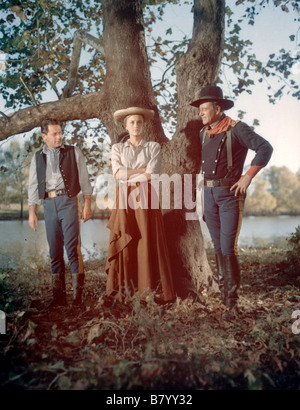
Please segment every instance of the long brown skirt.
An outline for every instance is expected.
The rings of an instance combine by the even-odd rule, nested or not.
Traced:
[[[110,230],[108,256],[106,265],[107,281],[107,294],[113,296],[122,301],[128,296],[137,292],[141,296],[146,295],[150,291],[158,291],[164,301],[170,301],[174,299],[175,295],[162,216],[156,193],[150,183],[144,182],[135,186],[123,185],[117,189],[116,200],[116,206],[113,210],[107,226]],[[136,200],[133,208],[132,197]],[[150,207],[154,205],[155,209]]]

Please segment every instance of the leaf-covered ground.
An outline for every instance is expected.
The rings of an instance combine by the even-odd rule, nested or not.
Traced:
[[[10,277],[10,283],[5,296],[15,308],[7,316],[7,336],[0,341],[0,389],[52,390],[69,389],[161,390],[184,389],[271,389],[283,390],[300,389],[300,327],[292,316],[293,312],[300,309],[300,273],[290,269],[285,259],[284,251],[276,248],[248,249],[241,251],[242,286],[240,292],[240,318],[233,323],[222,320],[223,307],[217,295],[209,296],[202,292],[197,300],[190,298],[183,300],[178,298],[174,304],[166,306],[156,304],[151,300],[143,304],[136,298],[126,305],[118,303],[113,307],[104,302],[105,282],[104,261],[86,262],[86,282],[83,306],[59,308],[49,311],[41,309],[51,300],[50,276],[47,267],[37,269],[12,271],[2,274]],[[68,275],[68,296],[71,300],[71,279]],[[213,254],[208,254],[213,271],[215,267]]]

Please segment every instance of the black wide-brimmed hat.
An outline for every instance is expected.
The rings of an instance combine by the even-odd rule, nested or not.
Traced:
[[[218,102],[224,111],[233,107],[234,103],[232,100],[226,99],[223,98],[223,93],[221,88],[217,86],[210,85],[203,88],[200,93],[200,97],[195,101],[191,103],[190,104],[190,105],[198,108],[202,103],[207,102]]]

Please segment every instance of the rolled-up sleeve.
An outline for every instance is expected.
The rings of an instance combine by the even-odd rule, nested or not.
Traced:
[[[146,169],[146,173],[151,174],[159,174],[161,166],[161,148],[159,143],[155,142],[151,142],[149,148],[150,154],[150,158],[151,158],[147,165]]]
[[[40,205],[41,201],[39,198],[38,189],[38,184],[36,168],[36,155],[34,154],[32,159],[31,162],[29,171],[28,192],[28,206],[35,205]]]
[[[120,144],[114,144],[112,145],[111,154],[111,160],[112,172],[114,176],[120,168],[124,168],[121,161],[121,148]]]
[[[75,154],[77,165],[79,178],[79,182],[81,189],[83,195],[92,195],[93,191],[93,188],[90,182],[88,171],[85,159],[83,154],[79,148],[75,146]]]

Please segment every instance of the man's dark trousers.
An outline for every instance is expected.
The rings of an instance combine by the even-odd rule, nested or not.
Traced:
[[[230,187],[226,186],[214,187],[213,188],[204,186],[204,217],[214,245],[219,279],[219,286],[222,300],[230,310],[236,305],[238,297],[238,291],[240,284],[240,270],[237,255],[237,240],[241,226],[244,198],[240,197],[234,195],[234,191],[230,191]]]
[[[244,198],[237,197],[234,195],[234,191],[230,191],[230,187],[226,186],[214,187],[213,188],[205,186],[204,189],[204,218],[211,236],[216,254],[222,253],[224,255],[234,255],[236,252],[237,240],[241,224]]]
[[[65,273],[64,254],[64,245],[70,264],[71,273],[80,273],[81,268],[80,257],[81,259],[80,244],[80,240],[79,236],[80,232],[79,225],[78,202],[77,196],[70,198],[66,195],[62,195],[54,198],[48,198],[44,200],[44,213],[46,233],[50,251],[52,273]]]

